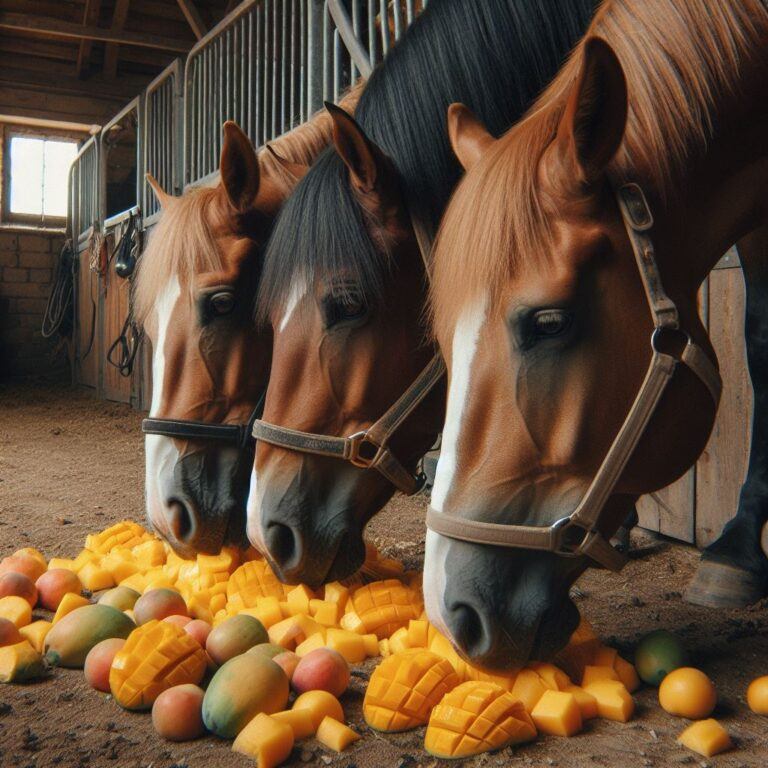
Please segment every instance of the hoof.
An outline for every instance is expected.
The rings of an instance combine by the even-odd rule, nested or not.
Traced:
[[[684,597],[687,602],[705,607],[731,609],[745,607],[759,601],[765,595],[765,582],[759,576],[750,571],[720,562],[702,559]]]

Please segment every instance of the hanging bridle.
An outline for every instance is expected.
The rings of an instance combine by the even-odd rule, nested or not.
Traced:
[[[266,390],[261,396],[247,422],[235,424],[216,424],[193,420],[173,419],[149,417],[142,421],[142,430],[144,434],[158,435],[185,440],[209,440],[232,444],[242,450],[254,445],[251,433],[254,423],[263,412]]]
[[[419,467],[415,472],[406,468],[387,445],[399,428],[445,375],[445,362],[438,351],[413,382],[383,416],[366,429],[345,437],[330,436],[291,429],[256,419],[253,425],[252,434],[255,439],[283,448],[304,453],[337,458],[364,469],[375,469],[403,493],[411,495],[420,491],[426,483],[426,476]],[[411,215],[411,221],[420,253],[428,276],[428,256],[430,248],[430,237],[418,220]]]
[[[653,225],[653,218],[643,192],[638,185],[631,183],[618,188],[616,197],[639,270],[654,323],[651,339],[652,358],[643,383],[627,416],[584,496],[574,512],[549,526],[486,523],[453,517],[430,508],[425,522],[429,530],[453,539],[486,545],[551,552],[566,557],[586,556],[610,570],[619,571],[627,561],[627,556],[612,546],[599,530],[600,519],[605,505],[642,437],[678,365],[685,365],[704,384],[717,407],[721,393],[722,381],[717,367],[688,334],[680,329],[677,306],[664,292],[649,232]]]

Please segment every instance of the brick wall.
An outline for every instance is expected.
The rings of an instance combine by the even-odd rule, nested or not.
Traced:
[[[64,234],[20,229],[2,229],[0,233],[0,379],[34,374],[67,375],[67,360],[63,350],[57,350],[57,339],[46,340],[41,336],[40,329],[57,257],[64,240]]]

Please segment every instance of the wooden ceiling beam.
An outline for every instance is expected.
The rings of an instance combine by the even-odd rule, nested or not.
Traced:
[[[193,1],[194,0],[176,0],[189,25],[198,41],[207,33],[208,29],[206,25],[203,21]]]
[[[54,76],[52,72],[10,67],[1,67],[0,72],[0,85],[12,87],[14,83],[26,90],[35,90],[47,93],[88,97],[126,102],[141,92],[148,82],[149,77],[122,77],[116,80],[95,74],[85,82],[76,77],[59,72]]]
[[[90,58],[93,46],[93,41],[89,39],[80,40],[76,64],[76,70],[78,78],[83,78],[87,75],[90,62]],[[101,0],[85,0],[83,16],[83,26],[97,26],[101,4]]]
[[[103,67],[103,71],[106,77],[114,79],[117,73],[117,66],[119,55],[119,44],[112,42],[108,42],[105,47]],[[111,29],[113,33],[118,34],[123,31],[128,15],[130,0],[116,0],[113,15]]]
[[[33,14],[25,14],[0,11],[0,29],[42,34],[49,37],[80,40],[87,39],[155,49],[186,54],[192,45],[180,39],[145,33],[122,32],[118,34],[106,29],[93,26],[86,26],[51,18],[40,17]]]

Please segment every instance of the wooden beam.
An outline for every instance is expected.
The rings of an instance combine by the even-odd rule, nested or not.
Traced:
[[[88,71],[93,44],[93,41],[89,39],[80,40],[76,65],[76,70],[78,78],[84,78]],[[83,26],[97,26],[101,4],[101,0],[85,0],[83,16]]]
[[[117,65],[119,54],[119,44],[110,42],[106,44],[103,65],[103,71],[106,77],[114,79],[117,72]],[[129,8],[130,0],[116,0],[113,15],[111,29],[112,32],[118,34],[122,32],[126,22]]]
[[[55,74],[46,70],[37,71],[3,66],[0,70],[0,85],[11,87],[15,83],[25,89],[64,95],[73,95],[125,102],[137,95],[150,81],[149,77],[137,77],[110,79],[103,76],[93,76],[85,82],[72,75],[71,70],[69,75],[60,72]]]
[[[92,134],[98,131],[99,126],[92,124],[85,124],[78,122],[55,120],[48,119],[6,115],[0,113],[0,123],[5,124],[18,125],[49,129],[68,131],[85,134]]]
[[[17,117],[38,118],[68,122],[90,123],[103,125],[125,104],[125,100],[117,101],[47,93],[39,90],[30,90],[16,85],[11,88],[0,84],[0,113],[12,119]]]
[[[207,33],[208,29],[201,17],[193,1],[194,0],[177,0],[179,6],[195,36],[199,40]]]
[[[186,54],[191,47],[191,43],[179,39],[144,33],[123,32],[118,34],[108,30],[93,26],[84,26],[51,18],[39,17],[32,14],[23,14],[0,11],[0,29],[40,34],[49,37],[80,40],[87,39],[162,50]]]

